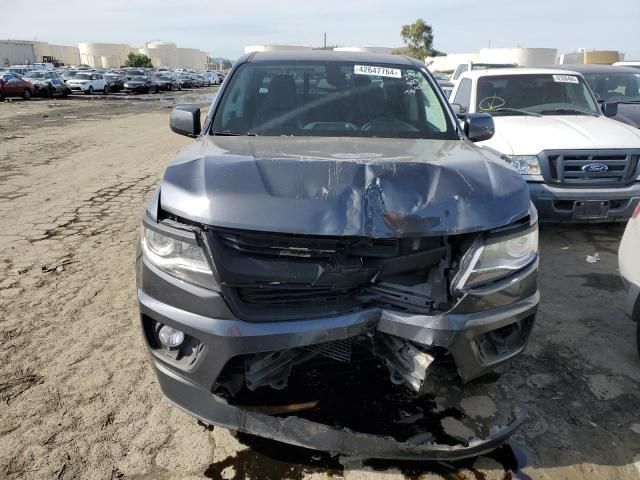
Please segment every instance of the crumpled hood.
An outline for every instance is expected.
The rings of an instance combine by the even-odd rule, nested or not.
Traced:
[[[559,116],[538,117],[528,116],[506,116],[494,117],[496,132],[493,138],[480,144],[503,154],[514,155],[537,155],[544,150],[581,149],[605,149],[640,148],[640,131],[630,126],[603,116]]]
[[[160,189],[160,209],[178,216],[208,225],[241,229],[317,235],[345,235],[383,238],[422,235],[440,235],[485,230],[505,225],[527,214],[530,203],[528,190],[521,176],[499,159],[481,151],[466,141],[305,137],[223,137],[203,136],[183,152],[166,170]]]

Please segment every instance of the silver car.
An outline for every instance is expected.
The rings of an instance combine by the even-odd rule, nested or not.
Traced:
[[[627,225],[626,229],[623,236],[619,250],[619,267],[625,286],[627,293],[627,299],[625,305],[625,310],[632,319],[637,322],[637,338],[638,352],[640,355],[640,203],[639,203]]]

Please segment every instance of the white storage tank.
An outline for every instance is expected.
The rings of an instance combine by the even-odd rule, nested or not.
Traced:
[[[154,66],[158,68],[162,67],[171,68],[176,68],[178,65],[178,50],[175,43],[164,41],[153,41],[147,43],[144,48],[140,48],[140,53],[143,53],[150,58]]]

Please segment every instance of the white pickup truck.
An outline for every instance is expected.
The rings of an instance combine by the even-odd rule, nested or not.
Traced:
[[[511,164],[527,181],[532,199],[543,221],[595,222],[628,220],[640,201],[640,130],[608,118],[616,113],[616,104],[606,104],[601,108],[580,73],[565,70],[539,69],[500,69],[489,71],[474,71],[463,73],[449,99],[461,116],[478,112],[491,113],[495,122],[495,134],[491,139],[478,144]]]

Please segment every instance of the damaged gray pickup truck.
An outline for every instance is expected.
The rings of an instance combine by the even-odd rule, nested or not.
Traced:
[[[408,57],[312,51],[249,54],[236,62],[202,124],[197,106],[177,106],[171,114],[171,130],[197,139],[169,165],[144,214],[137,264],[137,289],[143,334],[163,392],[172,403],[205,422],[291,444],[339,454],[402,459],[458,459],[484,453],[502,444],[522,422],[518,416],[491,429],[485,437],[466,442],[435,442],[428,435],[396,436],[375,430],[374,416],[393,414],[393,402],[359,425],[327,414],[326,402],[352,402],[356,411],[372,400],[389,401],[398,393],[419,401],[434,365],[448,363],[465,383],[490,371],[522,352],[528,341],[539,302],[537,215],[522,177],[508,165],[473,145],[493,135],[493,120],[486,114],[469,115],[462,126],[425,65]],[[389,385],[389,390],[348,393],[336,385]]]

